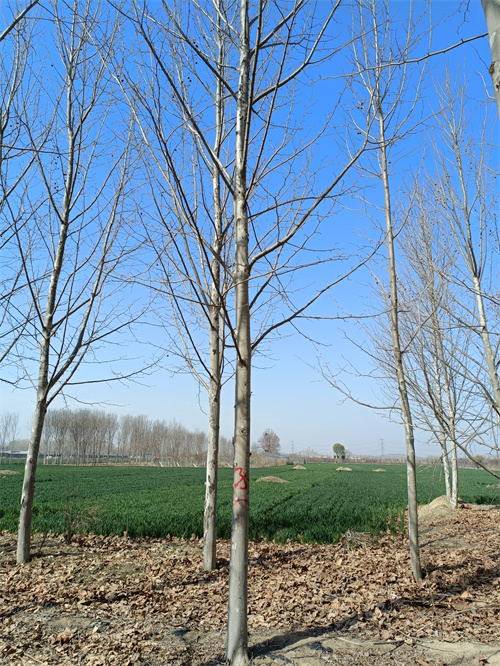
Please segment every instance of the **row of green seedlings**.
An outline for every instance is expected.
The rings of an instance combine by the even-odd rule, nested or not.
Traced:
[[[61,516],[61,505],[39,505],[34,512],[34,528],[38,531],[64,532],[67,541],[71,542],[76,535],[89,533],[112,534],[126,534],[132,537],[162,537],[169,533],[173,536],[202,536],[202,498],[198,488],[192,485],[193,495],[200,495],[195,502],[191,502],[184,486],[178,499],[172,506],[172,487],[168,493],[170,502],[165,502],[167,493],[159,493],[160,497],[152,490],[141,497],[141,501],[120,496],[102,498],[100,502],[94,499],[82,499],[79,487],[79,479],[75,475],[71,481],[66,473],[66,496],[62,521]],[[399,529],[398,514],[392,509],[370,511],[370,502],[361,504],[359,493],[351,503],[341,507],[338,494],[333,488],[327,488],[324,483],[308,488],[305,478],[293,487],[288,485],[262,484],[254,487],[254,499],[252,503],[250,523],[250,538],[254,539],[335,542],[349,529],[378,533],[388,526],[392,531]],[[218,517],[218,538],[229,538],[231,526],[230,515],[230,487],[222,489]],[[174,515],[167,508],[177,510]],[[8,529],[14,526],[2,525]]]

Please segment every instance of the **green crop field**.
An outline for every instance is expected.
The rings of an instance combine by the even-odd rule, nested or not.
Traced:
[[[205,470],[198,468],[40,466],[37,472],[33,522],[33,530],[39,532],[66,533],[70,524],[75,532],[119,535],[125,532],[131,537],[202,536]],[[374,473],[375,465],[349,465],[353,472],[338,472],[333,464],[311,464],[304,470],[293,470],[290,466],[251,470],[250,538],[255,540],[263,538],[283,542],[288,539],[322,543],[335,542],[348,530],[371,532],[377,534],[388,529],[395,533],[399,528],[406,503],[406,468],[399,465],[385,466],[386,473]],[[465,501],[475,503],[494,503],[499,501],[499,488],[494,488],[495,479],[481,470],[459,470],[459,495]],[[16,531],[23,474],[0,474],[0,530]],[[229,538],[231,525],[232,470],[221,468],[219,480],[218,537]],[[419,502],[426,503],[445,492],[439,470],[423,467],[418,470]],[[278,476],[290,483],[257,482],[259,478],[268,475]],[[19,465],[5,466],[1,469],[22,470]]]

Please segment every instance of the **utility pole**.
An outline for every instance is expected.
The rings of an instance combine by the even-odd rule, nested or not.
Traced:
[[[380,439],[381,449],[381,459],[385,458],[384,457],[384,438]]]

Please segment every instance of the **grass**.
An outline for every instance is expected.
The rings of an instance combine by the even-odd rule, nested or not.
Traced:
[[[205,469],[196,468],[42,466],[38,467],[33,517],[33,531],[65,534],[70,520],[77,531],[104,534],[127,534],[132,537],[202,536]],[[386,473],[374,473],[375,465],[350,465],[352,472],[336,472],[337,465],[318,464],[307,466],[307,470],[294,470],[290,467],[251,470],[250,538],[255,540],[263,538],[283,542],[288,539],[324,543],[336,542],[348,529],[377,534],[388,529],[394,533],[400,528],[406,504],[406,468],[399,465],[385,466]],[[497,481],[482,470],[459,470],[459,495],[465,501],[475,503],[493,503],[499,499],[499,488],[488,487]],[[0,476],[0,530],[16,532],[23,474]],[[229,538],[231,528],[232,470],[220,469],[219,477],[218,537]],[[438,469],[421,467],[418,472],[419,500],[424,504],[444,493],[444,482]],[[291,482],[284,484],[255,482],[265,475],[277,476]],[[20,471],[20,465],[8,466],[2,468]]]

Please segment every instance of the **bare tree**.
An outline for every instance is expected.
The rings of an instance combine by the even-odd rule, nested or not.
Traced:
[[[231,251],[230,201],[230,196],[221,174],[220,162],[228,172],[225,142],[230,134],[226,112],[227,101],[222,82],[227,73],[224,37],[219,13],[215,19],[200,16],[197,22],[197,51],[202,50],[213,65],[216,76],[200,63],[179,28],[186,7],[165,4],[161,28],[153,17],[141,13],[136,6],[132,20],[157,61],[153,66],[148,65],[152,57],[147,53],[140,66],[148,73],[138,87],[124,70],[117,77],[134,113],[142,143],[147,149],[143,155],[153,202],[153,213],[143,216],[146,236],[154,257],[149,274],[149,284],[168,304],[167,315],[163,316],[164,307],[158,310],[168,337],[169,356],[181,360],[179,371],[191,373],[208,394],[208,437],[206,491],[204,521],[204,568],[211,571],[216,565],[216,521],[218,456],[220,421],[220,397],[223,381],[226,336],[224,311],[227,305],[230,278],[224,269]],[[212,116],[206,129],[207,145],[189,128],[190,120],[198,115],[206,102],[195,101],[186,81],[197,80]],[[170,88],[171,105],[157,104],[166,85]],[[198,125],[207,120],[209,113],[197,118]]]
[[[251,379],[252,353],[265,338],[278,328],[298,317],[321,294],[321,290],[309,301],[297,307],[282,281],[288,270],[296,271],[300,266],[297,255],[306,248],[321,220],[320,207],[330,196],[347,171],[357,160],[364,147],[364,141],[319,194],[308,183],[302,191],[296,190],[287,198],[285,185],[287,177],[279,168],[284,164],[291,173],[301,151],[292,151],[292,159],[283,159],[279,150],[275,150],[273,118],[281,111],[279,101],[286,99],[286,93],[293,95],[300,76],[311,64],[325,31],[337,8],[337,3],[315,31],[315,18],[305,2],[297,2],[283,14],[275,4],[251,6],[247,0],[240,0],[238,31],[234,30],[238,53],[238,84],[235,93],[234,169],[233,174],[233,210],[235,241],[235,264],[233,272],[235,289],[235,324],[231,331],[236,351],[233,504],[233,521],[231,548],[227,657],[231,664],[248,664],[247,645],[247,596]],[[288,315],[266,318],[252,341],[251,324],[262,301],[266,302],[276,281],[280,285],[277,293],[287,301]],[[282,183],[281,197],[270,197],[270,175]],[[290,126],[286,125],[280,141],[286,152],[291,139]],[[259,206],[255,200],[257,186],[266,188]],[[268,73],[270,58],[279,65]],[[266,220],[270,212],[277,217],[277,223]],[[304,44],[304,49],[294,50],[294,44]]]
[[[298,168],[295,181],[286,181],[293,161],[307,163],[306,151],[315,143],[310,136],[300,150],[293,146],[299,139],[280,89],[288,86],[288,95],[293,95],[293,81],[312,63],[324,26],[309,40],[302,63],[289,41],[284,41],[282,66],[273,65],[276,82],[270,73],[272,28],[252,70],[239,71],[243,47],[235,42],[235,36],[242,37],[241,18],[248,5],[221,1],[195,4],[196,12],[186,12],[186,4],[164,3],[162,21],[138,7],[132,18],[155,63],[145,80],[155,82],[147,94],[131,86],[130,103],[135,110],[146,101],[148,120],[137,114],[142,143],[150,147],[155,171],[163,177],[156,190],[167,190],[171,205],[157,204],[170,243],[159,243],[155,262],[160,265],[175,322],[175,335],[180,344],[179,356],[209,392],[209,437],[205,518],[205,567],[215,566],[215,502],[217,458],[215,445],[218,435],[220,394],[226,331],[231,337],[231,345],[238,350],[237,333],[245,329],[235,322],[228,290],[251,289],[248,304],[261,324],[250,343],[255,350],[265,337],[303,312],[307,304],[295,305],[289,283],[301,264],[296,260],[309,239],[306,223],[313,229],[320,219],[316,208],[319,200],[328,200],[333,185],[318,197],[304,178],[303,164]],[[244,128],[237,94],[244,75],[254,78],[245,94],[255,95],[255,111],[246,110],[253,121]],[[241,232],[254,253],[244,271],[252,272],[251,286],[239,267],[236,237],[239,223]],[[276,15],[276,34],[295,31],[294,17],[307,13],[304,2],[296,3],[285,18]],[[236,195],[239,180],[249,158],[256,159],[254,172],[246,186],[244,220],[236,209],[243,203]],[[195,327],[204,319],[209,328],[208,361],[202,357]],[[276,148],[265,147],[277,130],[270,118],[281,113],[288,117],[282,138],[276,137]],[[151,101],[167,86],[174,110]],[[275,175],[285,182],[277,199],[268,184]],[[256,10],[272,15],[276,5],[261,2]],[[185,314],[190,307],[199,314],[190,320]],[[285,215],[288,222],[267,222]],[[273,312],[288,310],[285,316],[273,316]],[[236,148],[240,136],[247,147]],[[204,170],[211,183],[203,186]],[[172,119],[182,119],[178,127],[172,126]],[[300,239],[294,246],[289,243],[295,235]],[[248,217],[251,199],[255,213]],[[245,165],[239,165],[238,154],[244,157]],[[246,466],[234,465],[246,475]],[[260,226],[266,230],[261,238]]]
[[[94,408],[92,415],[92,426],[91,437],[89,438],[90,452],[90,461],[92,465],[99,465],[101,458],[105,453],[105,448],[106,437],[108,430],[108,421],[107,414],[101,410],[95,410]]]
[[[441,112],[439,119],[441,130],[436,140],[434,153],[436,164],[435,172],[427,176],[427,190],[421,226],[439,228],[442,241],[434,248],[436,233],[427,234],[429,248],[427,255],[433,252],[434,269],[430,268],[420,293],[432,305],[424,326],[434,342],[435,352],[439,352],[439,377],[446,401],[448,417],[438,419],[448,439],[468,455],[467,446],[471,442],[495,446],[491,430],[491,415],[495,415],[492,423],[497,429],[499,416],[497,400],[498,382],[497,368],[498,331],[496,325],[498,317],[496,274],[498,263],[498,246],[491,240],[498,237],[494,202],[497,198],[494,179],[495,172],[491,169],[485,119],[481,141],[477,142],[477,127],[469,134],[465,120],[468,116],[468,105],[460,79],[454,76],[453,88],[447,71],[439,89]],[[426,254],[419,245],[418,252],[409,250],[408,263],[422,263]],[[447,281],[445,299],[437,298],[434,285]],[[432,401],[437,418],[440,409],[439,398],[433,394]],[[454,255],[447,269],[441,257]]]
[[[43,450],[47,459],[56,463],[65,458],[77,464],[85,463],[98,464],[106,457],[108,462],[115,456],[122,461],[145,462],[153,464],[196,466],[202,463],[206,454],[207,440],[206,433],[198,430],[192,431],[176,421],[168,423],[162,420],[153,421],[146,415],[125,415],[119,420],[116,414],[92,408],[82,408],[74,410],[64,409],[49,409],[46,417],[43,435]],[[223,452],[226,452],[227,442],[223,437]]]
[[[263,432],[258,441],[258,445],[263,451],[267,455],[274,455],[278,454],[281,448],[280,439],[276,432],[273,429],[269,428]]]
[[[131,453],[132,425],[133,416],[125,415],[120,418],[120,427],[118,439],[118,456],[122,459],[122,463],[126,459],[130,459]]]
[[[233,290],[234,312],[230,311],[228,293],[219,303],[235,354],[235,406],[232,555],[231,560],[227,657],[232,664],[247,664],[247,566],[249,491],[250,407],[252,355],[268,337],[303,314],[340,276],[305,295],[301,303],[292,285],[300,270],[339,256],[330,247],[317,254],[311,244],[315,233],[324,216],[331,212],[335,189],[362,151],[367,134],[361,132],[359,145],[336,170],[330,163],[329,183],[321,189],[309,168],[312,148],[322,132],[301,133],[301,122],[307,127],[306,118],[298,120],[296,100],[302,79],[309,94],[311,82],[305,72],[325,56],[319,49],[328,26],[340,2],[334,4],[330,11],[316,16],[310,4],[300,0],[283,8],[279,2],[217,1],[178,5],[164,2],[161,20],[141,5],[133,19],[169,92],[162,99],[174,99],[182,113],[176,112],[186,133],[202,149],[203,164],[225,188],[221,200],[231,199],[232,211],[223,218],[230,222],[234,248],[229,254],[215,254],[213,238],[191,228],[211,262],[215,258]],[[184,48],[182,60],[171,61],[166,47],[169,34]],[[182,160],[182,144],[165,133],[175,159]],[[198,285],[197,267],[184,268],[184,279]],[[224,151],[218,152],[217,133],[223,112],[228,121],[221,126]],[[210,197],[210,219],[216,219],[219,195]],[[222,92],[223,111],[212,113],[214,103],[217,107],[217,85]],[[216,270],[205,259],[204,268],[213,277]],[[208,27],[202,35],[198,27],[206,21]],[[189,215],[189,224],[202,218]],[[224,289],[219,285],[217,297],[222,297]],[[210,44],[203,35],[212,35]],[[199,205],[208,205],[200,196]],[[312,262],[308,251],[315,252]]]
[[[72,415],[68,409],[50,409],[47,413],[44,425],[43,436],[43,447],[45,451],[46,457],[51,457],[54,463],[62,464],[64,456],[70,454],[69,443],[69,426]]]
[[[0,416],[0,459],[5,452],[8,444],[11,444],[13,440],[15,440],[17,436],[19,419],[19,413],[7,411],[2,413]]]
[[[103,436],[103,442],[105,447],[107,460],[110,461],[116,446],[116,439],[119,429],[119,421],[117,415],[112,413],[107,413],[104,418],[103,429],[104,427]]]
[[[420,188],[410,196],[414,203],[406,224],[398,239],[398,243],[403,262],[400,278],[402,299],[400,322],[401,336],[405,350],[405,365],[407,386],[417,415],[416,423],[434,434],[441,447],[447,496],[456,509],[458,500],[457,445],[457,421],[464,417],[469,405],[468,392],[460,369],[461,361],[457,357],[467,346],[467,341],[450,319],[448,310],[453,299],[448,277],[454,270],[454,254],[448,236],[437,222],[427,203],[433,196],[429,183],[428,193]],[[452,448],[448,452],[448,442]]]
[[[491,442],[489,419],[492,412],[498,418],[496,395],[498,384],[496,353],[498,348],[496,285],[494,278],[498,267],[497,230],[495,209],[494,172],[489,166],[489,142],[483,126],[481,140],[477,142],[477,126],[469,136],[465,120],[469,116],[460,79],[447,73],[439,89],[441,112],[437,119],[442,131],[436,137],[433,153],[436,165],[427,175],[422,186],[406,195],[414,204],[403,211],[405,226],[399,234],[399,247],[403,260],[398,276],[400,305],[399,329],[401,347],[404,351],[405,380],[418,427],[434,434],[441,446],[445,468],[448,463],[450,443],[450,471],[446,473],[447,493],[455,507],[457,502],[457,447],[469,455],[467,448],[470,443]],[[393,372],[387,359],[388,348],[379,342],[375,356],[386,377]],[[374,337],[379,341],[387,339],[389,332],[378,327]],[[383,295],[386,308],[391,309],[392,300],[388,292]]]
[[[132,248],[125,222],[132,212],[127,206],[132,164],[127,123],[123,124],[114,107],[114,97],[105,67],[90,38],[94,31],[103,31],[108,50],[112,51],[119,26],[117,21],[104,22],[101,3],[75,1],[72,6],[56,2],[52,21],[44,36],[47,47],[47,62],[54,66],[51,73],[45,71],[46,109],[44,119],[50,130],[45,151],[39,151],[27,117],[25,122],[35,155],[39,198],[20,218],[14,215],[17,248],[35,312],[28,339],[26,335],[18,346],[18,357],[28,373],[33,367],[39,375],[31,380],[36,392],[36,404],[22,490],[18,543],[18,562],[29,562],[32,508],[37,460],[47,409],[55,397],[70,386],[86,382],[76,374],[84,361],[102,362],[97,350],[110,336],[126,329],[140,313],[129,299],[120,302],[118,294],[123,285],[118,271],[125,272]],[[108,381],[125,375],[110,369],[109,376],[93,377],[91,381]],[[26,256],[25,247],[33,247],[34,255]],[[61,61],[50,58],[58,53]],[[113,123],[116,133],[109,131]]]
[[[83,408],[71,413],[68,422],[68,435],[71,445],[71,450],[72,456],[76,464],[85,464],[90,458],[92,444],[95,432],[93,410]]]
[[[403,358],[404,349],[401,341],[398,275],[395,240],[396,222],[390,182],[391,168],[389,155],[400,137],[411,131],[410,120],[419,100],[421,71],[412,83],[412,96],[409,103],[405,99],[410,83],[410,77],[406,63],[419,40],[416,36],[417,22],[410,12],[406,32],[399,43],[390,21],[389,3],[370,0],[356,2],[353,49],[354,65],[359,72],[355,90],[358,97],[358,108],[368,106],[373,116],[373,131],[370,135],[370,141],[376,148],[376,158],[364,167],[367,173],[379,180],[383,194],[383,205],[381,209],[385,223],[385,243],[387,254],[388,293],[387,310],[391,340],[391,352],[399,399],[400,411],[405,430],[411,566],[415,582],[421,579],[418,531],[416,467],[413,420]],[[401,54],[402,65],[391,65],[393,51]],[[357,119],[353,116],[354,127],[360,127]]]
[[[129,456],[136,461],[144,461],[150,454],[149,448],[150,420],[146,415],[139,415],[130,418],[130,435]]]
[[[444,171],[427,174],[422,186],[418,188],[411,217],[399,239],[402,254],[405,258],[405,269],[402,275],[402,283],[408,300],[402,317],[408,351],[406,357],[408,371],[413,373],[410,379],[412,395],[415,405],[423,406],[424,427],[433,431],[442,446],[444,463],[447,459],[446,442],[451,444],[451,482],[447,490],[453,505],[457,505],[457,447],[464,451],[471,442],[478,444],[489,437],[492,406],[490,385],[479,323],[476,318],[481,310],[476,304],[477,297],[473,288],[466,289],[469,279],[463,256],[463,236],[454,229],[455,225],[461,226],[458,206],[463,190],[452,168],[453,162],[443,137],[436,139],[434,155]],[[473,208],[470,230],[477,240],[472,241],[478,254],[484,254],[482,268],[482,290],[486,287],[486,275],[495,273],[488,265],[497,266],[495,245],[489,249],[480,239],[497,233],[493,218],[480,220],[482,207],[487,208],[488,192],[494,197],[492,180],[487,188],[483,162],[482,173],[475,173],[466,189],[471,193],[476,190],[480,199],[485,199],[485,204]],[[464,159],[474,149],[462,134],[458,142],[464,147]],[[496,309],[485,292],[485,304],[490,312],[489,320],[493,320]],[[488,326],[490,335],[496,348],[498,334]],[[460,100],[450,98],[449,102],[460,106]],[[474,157],[473,162],[478,168],[482,162]],[[494,285],[489,285],[490,295],[496,291]],[[464,164],[464,171],[471,173],[469,166]],[[478,148],[478,153],[484,153],[484,147]],[[450,112],[446,105],[445,116]]]
[[[484,397],[496,416],[496,422],[500,424],[500,377],[498,371],[498,349],[500,333],[497,326],[498,314],[496,272],[498,265],[498,242],[499,234],[496,211],[498,196],[496,189],[496,170],[492,165],[488,123],[488,111],[486,107],[484,123],[479,133],[478,127],[470,128],[467,121],[468,106],[463,85],[458,87],[447,72],[439,91],[441,112],[439,116],[440,136],[434,152],[437,172],[434,182],[435,207],[434,212],[446,226],[454,242],[457,255],[456,272],[451,278],[459,289],[454,305],[454,314],[458,324],[468,329],[473,335],[469,358],[476,361],[476,368],[469,376],[471,386],[482,387]]]

